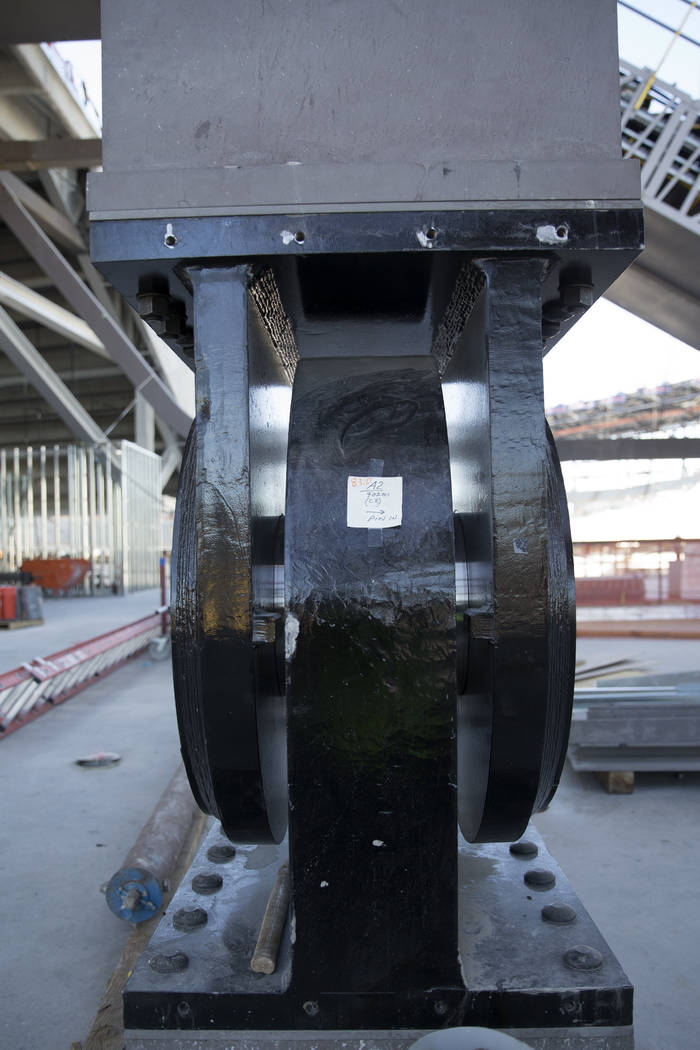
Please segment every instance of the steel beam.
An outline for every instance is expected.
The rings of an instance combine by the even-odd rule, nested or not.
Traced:
[[[78,439],[94,445],[108,445],[108,439],[67,386],[48,365],[42,356],[2,307],[0,307],[0,347],[15,365],[30,381],[35,388],[46,400]]]
[[[49,106],[59,119],[70,135],[76,138],[87,139],[93,138],[97,131],[97,124],[92,122],[81,106],[76,93],[72,91],[62,76],[54,66],[49,56],[40,45],[33,43],[24,43],[12,46],[12,53],[43,93]]]
[[[56,286],[76,312],[81,315],[104,344],[113,359],[152,406],[158,415],[182,437],[188,434],[191,418],[180,406],[162,381],[126,336],[118,324],[108,313],[51,241],[5,181],[14,177],[6,173],[0,176],[0,214],[17,238],[51,278]]]
[[[43,0],[24,0],[23,4],[8,4],[0,17],[0,36],[4,42],[83,40],[100,39],[100,26],[99,0],[73,0],[69,3],[47,3]]]
[[[586,438],[576,439],[563,438],[556,441],[559,456],[561,461],[592,460],[667,459],[700,458],[700,438]]]
[[[0,304],[11,308],[24,316],[32,319],[103,358],[111,360],[105,346],[84,320],[19,282],[0,272]]]
[[[152,407],[138,391],[135,395],[134,413],[135,443],[150,451],[155,451],[155,415]]]
[[[0,167],[10,171],[28,172],[59,167],[76,168],[91,168],[101,164],[101,142],[100,138],[84,139],[49,138],[42,141],[17,141],[0,143]]]
[[[115,367],[79,369],[64,373],[54,372],[61,381],[69,380],[76,382],[92,380],[102,381],[123,376],[121,371]],[[0,390],[24,385],[27,378],[20,375],[0,375]]]
[[[165,489],[171,477],[175,470],[180,468],[182,457],[180,450],[173,447],[167,447],[161,458],[161,490]]]
[[[59,211],[17,177],[9,172],[0,172],[0,183],[10,195],[15,198],[38,223],[51,238],[73,253],[86,251],[86,246],[82,236],[73,224]]]

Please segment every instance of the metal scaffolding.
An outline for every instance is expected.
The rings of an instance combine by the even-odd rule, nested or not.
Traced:
[[[157,586],[159,579],[159,559],[161,551],[161,457],[126,440],[106,446],[62,445],[0,449],[0,571],[16,572],[30,559],[78,558],[90,563],[84,586],[90,594],[116,593]]]

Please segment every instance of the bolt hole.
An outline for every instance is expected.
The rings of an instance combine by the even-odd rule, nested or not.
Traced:
[[[295,234],[295,241],[300,244],[305,242],[305,235],[303,231],[297,231]]]
[[[174,247],[177,243],[177,239],[175,235],[169,232],[164,238],[164,244],[168,247]]]
[[[190,1012],[190,1006],[186,1001],[182,1001],[176,1005],[177,1012],[180,1017],[184,1017],[188,1016]]]
[[[439,1000],[434,1003],[434,1011],[437,1016],[444,1016],[447,1012],[448,1007],[446,1002],[442,1000]]]
[[[426,231],[426,238],[429,240],[434,240],[437,235],[437,230],[431,226]]]
[[[558,239],[563,240],[568,238],[569,232],[569,228],[567,224],[563,223],[558,225],[556,229],[556,235]]]
[[[318,1002],[314,1001],[306,1001],[303,1005],[304,1012],[309,1016],[314,1016],[318,1015],[319,1011],[319,1006]]]

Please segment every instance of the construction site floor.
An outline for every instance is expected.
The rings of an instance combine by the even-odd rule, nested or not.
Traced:
[[[106,984],[132,929],[110,913],[98,887],[118,869],[178,762],[178,744],[169,664],[142,657],[0,742],[0,790],[4,808],[0,832],[0,883],[3,895],[0,971],[3,975],[3,1008],[0,1014],[0,1046],[20,1050],[66,1050],[87,1036]],[[636,1050],[697,1050],[700,1019],[697,973],[700,962],[700,775],[639,774],[633,795],[607,795],[593,774],[577,774],[567,767],[559,791],[548,811],[536,818],[536,824],[635,985]],[[598,660],[601,652],[646,659],[659,672],[700,667],[700,647],[694,642],[583,639],[578,655]],[[122,760],[114,767],[89,769],[78,767],[74,760],[100,750],[118,752]],[[103,625],[88,617],[89,634],[97,634]],[[118,622],[138,618],[142,609],[132,608]],[[73,643],[79,640],[76,627],[69,632]],[[77,600],[69,605],[84,616]]]

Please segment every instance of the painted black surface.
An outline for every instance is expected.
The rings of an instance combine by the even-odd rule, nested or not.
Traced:
[[[249,966],[266,901],[279,866],[286,858],[286,846],[241,847],[232,865],[222,870],[223,885],[215,898],[204,901],[191,887],[190,878],[208,870],[207,849],[222,838],[213,827],[142,958],[138,962],[124,992],[125,1029],[272,1030],[276,1029],[329,1030],[351,1027],[371,1030],[372,1026],[414,1028],[424,1030],[463,1024],[526,1029],[571,1027],[573,1033],[585,1026],[622,1026],[632,1024],[632,989],[617,960],[534,829],[527,831],[538,847],[541,862],[556,874],[556,888],[534,893],[523,883],[523,859],[511,856],[505,844],[470,846],[461,839],[452,843],[459,861],[459,948],[468,991],[465,996],[438,986],[423,995],[396,987],[384,994],[344,995],[341,990],[297,987],[292,979],[292,926],[284,928],[277,971],[270,977],[253,973]],[[583,943],[601,954],[603,964],[593,971],[570,970],[564,962],[565,952]],[[207,925],[183,935],[174,927],[173,916],[178,909],[204,906],[210,909]],[[186,974],[153,972],[148,960],[178,952],[188,954]],[[575,912],[573,924],[542,922],[541,909],[549,903]]]
[[[469,841],[507,841],[520,837],[532,811],[543,775],[551,783],[551,766],[560,762],[561,733],[551,728],[552,721],[566,722],[557,693],[558,676],[549,689],[550,648],[559,654],[559,622],[553,622],[547,605],[548,537],[546,470],[548,451],[544,425],[541,341],[541,296],[543,259],[511,259],[501,256],[481,261],[479,268],[486,278],[447,361],[444,378],[450,445],[453,499],[464,541],[468,588],[469,655],[466,688],[458,703],[460,827]],[[571,653],[561,656],[568,672]],[[559,594],[562,585],[556,580],[553,593]]]
[[[195,292],[197,420],[183,464],[176,536],[175,614],[173,623],[175,688],[184,758],[199,806],[219,817],[230,836],[244,842],[282,838],[286,825],[286,758],[283,697],[279,694],[276,671],[274,572],[279,517],[283,509],[288,379],[257,312],[248,299],[248,267],[191,270]]]
[[[176,260],[345,253],[472,251],[545,251],[570,252],[595,251],[630,251],[637,255],[642,244],[642,213],[640,207],[579,208],[564,202],[554,205],[426,211],[419,210],[354,212],[341,210],[321,213],[179,217],[171,220],[172,231],[167,235],[164,219],[116,219],[94,220],[91,226],[91,253],[95,264],[136,260]],[[544,240],[541,230],[547,226],[553,229]],[[166,237],[175,238],[174,243],[166,243]],[[565,235],[556,238],[556,229]]]
[[[546,448],[547,596],[548,674],[545,738],[543,746],[539,785],[534,807],[536,811],[546,808],[556,792],[566,757],[574,691],[576,639],[576,619],[573,551],[566,493],[555,442],[548,424],[545,419]]]
[[[290,856],[294,895],[295,933],[293,983],[311,1000],[342,990],[348,997],[348,1013],[379,1024],[382,997],[415,998],[411,1013],[434,1018],[428,992],[439,988],[449,998],[463,994],[457,955],[456,887],[455,636],[454,546],[447,437],[439,378],[434,360],[424,357],[400,359],[361,358],[302,360],[297,368],[291,412],[286,523],[286,567]],[[403,477],[403,521],[399,527],[374,530],[346,526],[348,476]]]

